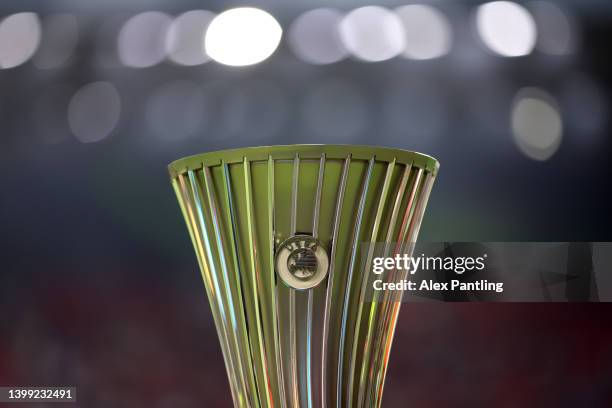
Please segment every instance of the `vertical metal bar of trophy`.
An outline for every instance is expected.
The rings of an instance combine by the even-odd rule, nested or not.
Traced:
[[[248,148],[206,153],[178,160],[169,166],[171,178],[197,257],[223,354],[233,400],[236,407],[375,407],[381,406],[384,381],[402,295],[398,291],[367,294],[373,277],[370,270],[376,243],[381,243],[385,256],[412,251],[439,165],[435,159],[422,154],[397,149],[341,145],[296,145]],[[404,279],[405,271],[391,271],[390,280]]]

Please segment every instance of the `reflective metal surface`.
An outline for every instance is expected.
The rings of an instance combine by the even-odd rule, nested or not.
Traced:
[[[369,303],[364,297],[372,252],[364,253],[364,242],[398,243],[389,253],[400,251],[416,239],[430,190],[437,171],[437,162],[428,156],[394,149],[351,146],[293,146],[265,147],[209,153],[180,160],[170,166],[172,180],[198,259],[216,325],[236,407],[304,406],[309,407],[380,406],[387,364],[401,299],[386,296]]]

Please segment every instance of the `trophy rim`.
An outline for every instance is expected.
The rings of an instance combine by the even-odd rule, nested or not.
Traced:
[[[206,152],[181,158],[170,163],[168,167],[171,178],[192,170],[198,170],[207,167],[233,163],[239,163],[245,160],[252,161],[264,161],[270,158],[277,160],[292,160],[298,155],[301,160],[313,159],[318,160],[324,154],[327,159],[346,159],[349,155],[353,159],[369,160],[373,157],[377,160],[388,162],[395,160],[399,163],[412,165],[427,170],[435,176],[439,168],[438,160],[428,155],[413,151],[396,148],[362,145],[334,144],[297,144],[293,145],[281,145],[238,148]]]

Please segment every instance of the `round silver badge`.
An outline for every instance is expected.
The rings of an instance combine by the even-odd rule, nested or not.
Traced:
[[[329,263],[329,259],[326,251],[315,238],[307,235],[296,235],[285,240],[279,247],[276,253],[276,266],[277,272],[283,281],[289,286],[295,289],[302,290],[312,288],[316,286],[324,279],[327,274]]]

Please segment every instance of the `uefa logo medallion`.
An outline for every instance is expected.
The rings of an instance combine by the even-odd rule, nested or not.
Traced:
[[[277,272],[283,281],[292,288],[300,290],[312,288],[316,286],[324,279],[327,274],[329,264],[329,260],[327,252],[316,239],[311,236],[305,235],[296,235],[285,240],[279,247],[276,253],[276,266]]]

